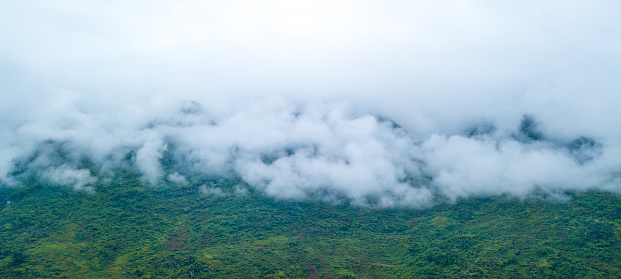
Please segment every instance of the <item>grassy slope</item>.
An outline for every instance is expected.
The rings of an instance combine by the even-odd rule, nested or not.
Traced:
[[[470,199],[425,210],[376,210],[309,202],[278,201],[254,194],[244,197],[219,197],[199,195],[196,188],[180,188],[164,190],[144,189],[136,179],[127,178],[97,186],[97,194],[89,195],[32,181],[25,187],[0,190],[0,278],[321,278],[400,278],[431,277],[464,278],[476,277],[531,278],[621,278],[621,196],[596,192],[575,195],[570,202],[559,203],[540,200],[519,201],[503,197]]]

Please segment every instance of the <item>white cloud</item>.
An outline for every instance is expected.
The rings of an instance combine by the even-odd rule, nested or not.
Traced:
[[[42,177],[56,184],[70,186],[77,190],[84,191],[88,193],[94,193],[94,189],[91,185],[97,181],[96,178],[92,177],[89,171],[84,169],[78,170],[65,165],[55,168],[51,168],[45,171],[42,175]]]
[[[4,136],[0,145],[0,177],[5,185],[19,176],[24,164],[48,173],[61,166],[83,173],[88,167],[83,156],[93,161],[99,174],[110,174],[120,167],[136,167],[150,183],[204,177],[239,175],[255,188],[275,196],[300,199],[310,196],[331,200],[347,197],[358,203],[419,206],[430,204],[435,190],[452,199],[474,195],[510,193],[521,196],[534,189],[563,190],[598,188],[619,191],[618,179],[610,175],[621,170],[620,84],[621,62],[621,18],[615,13],[621,4],[613,1],[579,2],[553,1],[529,1],[494,3],[475,1],[273,1],[257,3],[250,1],[116,1],[77,3],[70,1],[17,2],[3,6],[0,17],[0,95],[0,130]],[[524,113],[537,119],[546,140],[539,142],[522,142],[514,137]],[[582,135],[600,144],[592,160],[581,165],[567,146]],[[478,123],[493,123],[496,132],[483,137],[467,138],[463,131]],[[392,130],[390,122],[377,121],[380,117],[396,120],[404,129]],[[176,165],[162,165],[163,159],[176,161]]]

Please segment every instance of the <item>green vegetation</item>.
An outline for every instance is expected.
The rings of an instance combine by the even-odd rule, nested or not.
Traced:
[[[128,175],[98,184],[94,195],[54,186],[33,179],[21,187],[0,189],[0,278],[430,278],[478,278],[491,277],[516,278],[621,278],[621,196],[597,191],[573,195],[569,202],[548,201],[543,197],[520,200],[504,197],[468,199],[423,210],[401,209],[373,209],[313,202],[278,201],[252,192],[243,197],[201,195],[195,186],[159,188],[144,187],[134,176]]]

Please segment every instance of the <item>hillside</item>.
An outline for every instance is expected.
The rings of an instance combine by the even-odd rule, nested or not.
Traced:
[[[95,195],[51,185],[32,179],[25,186],[0,189],[0,277],[5,278],[418,278],[545,278],[621,278],[621,196],[604,192],[570,193],[563,200],[542,194],[521,201],[507,196],[461,200],[453,204],[443,203],[427,209],[375,209],[307,201],[281,201],[251,191],[243,195],[201,194],[197,187],[144,187],[134,175],[126,175],[110,181],[98,182]],[[237,181],[218,181],[221,187],[236,185]]]

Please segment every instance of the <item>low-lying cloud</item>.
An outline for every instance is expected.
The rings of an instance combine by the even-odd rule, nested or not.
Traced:
[[[491,4],[474,1],[406,2],[341,1],[285,2],[178,3],[133,1],[129,3],[77,4],[64,1],[42,1],[35,5],[11,4],[1,11],[0,37],[8,38],[0,47],[0,184],[17,185],[32,174],[56,184],[96,193],[95,180],[130,170],[140,174],[145,184],[195,185],[206,196],[244,195],[250,190],[285,199],[310,199],[386,207],[397,206],[424,207],[441,200],[454,200],[468,196],[509,194],[522,197],[538,191],[553,193],[594,189],[621,191],[621,109],[621,91],[620,18],[613,11],[621,9],[618,3],[610,1],[583,3],[523,1],[517,4]],[[223,178],[241,181],[234,189],[223,189],[211,182]]]
[[[540,131],[534,117],[525,115],[512,131],[501,131],[491,122],[472,124],[457,135],[435,134],[423,136],[410,132],[389,118],[375,115],[355,113],[347,103],[312,102],[299,106],[281,98],[273,97],[252,104],[246,109],[227,118],[215,119],[199,103],[190,101],[171,104],[149,118],[115,118],[122,113],[91,115],[74,107],[57,107],[43,117],[26,123],[14,132],[12,144],[5,148],[7,154],[13,149],[28,147],[3,158],[3,184],[10,184],[35,174],[54,183],[91,191],[95,176],[113,176],[117,171],[130,170],[139,172],[146,184],[196,185],[219,178],[240,179],[255,190],[268,195],[286,199],[318,199],[330,202],[349,201],[356,205],[424,207],[433,204],[438,198],[454,200],[461,197],[506,194],[524,196],[537,190],[552,193],[592,189],[619,190],[620,146],[606,144],[587,135],[576,138],[548,138],[544,130]],[[201,185],[200,192],[218,196],[226,194],[220,188]]]

